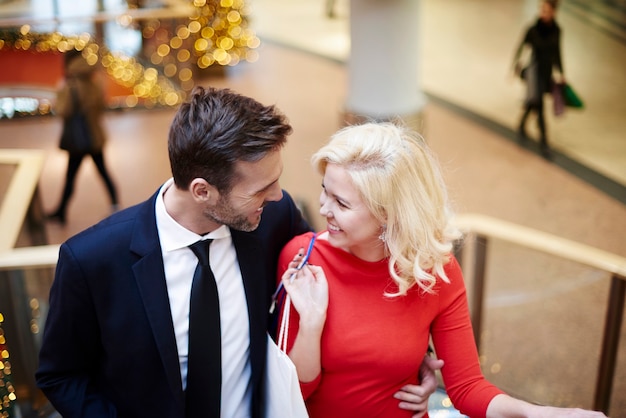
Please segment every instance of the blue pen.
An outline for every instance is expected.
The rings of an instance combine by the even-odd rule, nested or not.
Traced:
[[[297,267],[295,272],[290,276],[290,283],[293,282],[298,271],[301,270],[308,261],[313,248],[316,237],[316,233],[315,235],[314,233],[310,241],[307,251],[304,256],[300,263]],[[281,284],[282,286],[282,281]]]
[[[314,233],[309,243],[308,249],[303,258],[299,264],[296,268],[297,271],[293,273],[289,279],[292,283],[298,271],[301,270],[308,261],[312,251],[316,237],[316,233]],[[270,309],[270,313],[273,313],[278,296],[283,287],[282,280],[272,297],[272,303]]]

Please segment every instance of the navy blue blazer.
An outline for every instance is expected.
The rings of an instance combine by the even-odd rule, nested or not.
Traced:
[[[184,398],[176,344],[155,217],[156,192],[149,200],[115,214],[66,241],[61,247],[55,277],[50,294],[50,302],[36,376],[37,384],[64,418],[80,417],[175,418],[184,416]],[[269,203],[264,209],[259,227],[253,232],[231,231],[243,279],[249,315],[252,398],[251,417],[262,417],[264,406],[264,379],[266,355],[266,334],[270,296],[275,286],[278,254],[284,245],[293,237],[310,229],[290,196],[285,192],[282,201]]]

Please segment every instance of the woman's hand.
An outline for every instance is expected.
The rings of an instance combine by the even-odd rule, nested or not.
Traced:
[[[313,326],[317,327],[323,326],[326,316],[326,312],[328,305],[328,284],[323,269],[318,266],[306,265],[300,270],[296,269],[299,257],[298,254],[283,275],[282,280],[283,285],[290,297],[292,303],[300,316],[300,327]]]
[[[297,270],[297,266],[302,256],[301,254],[296,256],[282,278],[282,283],[299,315],[298,331],[293,346],[288,354],[296,366],[300,382],[312,382],[321,372],[321,338],[326,318],[326,312],[328,305],[328,284],[322,268],[317,266],[305,265],[301,270]]]

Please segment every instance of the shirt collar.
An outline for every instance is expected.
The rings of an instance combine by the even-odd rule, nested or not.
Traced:
[[[165,253],[171,251],[186,247],[200,240],[209,239],[217,239],[229,237],[231,235],[230,230],[225,224],[215,230],[205,235],[199,235],[187,229],[174,220],[167,212],[165,206],[163,197],[166,190],[170,187],[174,187],[173,178],[171,178],[163,184],[156,199],[155,212],[158,233],[162,249]]]

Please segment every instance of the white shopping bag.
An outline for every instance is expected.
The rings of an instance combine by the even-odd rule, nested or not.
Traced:
[[[266,418],[309,418],[300,388],[296,367],[286,353],[286,349],[290,306],[290,299],[288,294],[285,299],[281,325],[279,331],[278,346],[267,334],[267,364],[265,385],[266,389]]]

